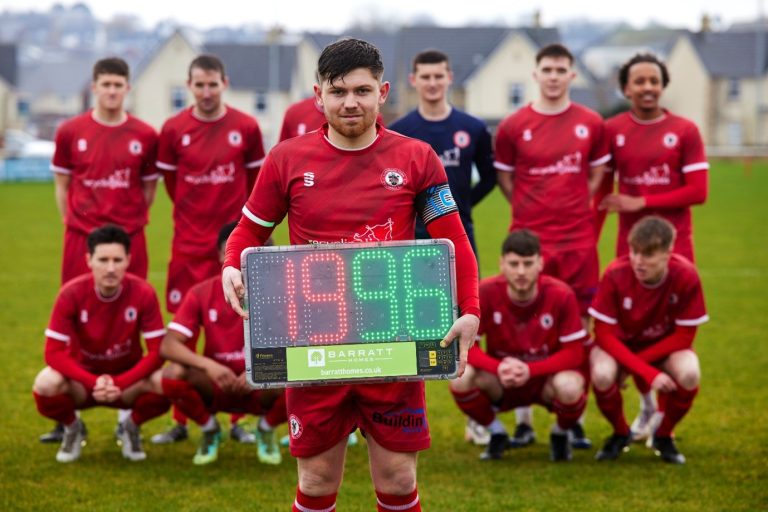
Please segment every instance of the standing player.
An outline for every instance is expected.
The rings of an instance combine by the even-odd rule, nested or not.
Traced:
[[[690,207],[705,202],[707,196],[708,166],[702,139],[695,124],[662,108],[659,103],[663,90],[670,81],[666,65],[651,54],[638,54],[622,66],[619,72],[619,85],[631,104],[630,111],[618,115],[606,121],[606,133],[611,149],[618,187],[618,193],[608,195],[600,203],[601,209],[619,212],[619,231],[617,239],[617,257],[628,253],[627,235],[634,224],[642,217],[653,214],[667,219],[676,227],[677,235],[673,251],[694,261],[691,214]],[[653,414],[656,408],[652,394],[644,393],[641,402],[641,412],[632,424],[634,434],[638,440],[647,437],[651,428]],[[604,186],[606,192],[612,192],[614,179],[605,179]]]
[[[124,100],[129,91],[129,67],[123,59],[113,57],[97,61],[94,66],[91,88],[95,101],[94,108],[65,122],[56,133],[56,149],[50,166],[53,171],[56,203],[65,227],[61,277],[62,284],[77,276],[90,272],[83,255],[87,253],[86,237],[91,231],[106,223],[113,223],[125,229],[131,238],[133,256],[128,271],[142,278],[147,278],[148,262],[144,229],[148,221],[148,211],[154,199],[159,174],[154,165],[158,136],[153,128],[127,113],[124,108]],[[58,425],[53,431],[40,437],[42,442],[61,442],[64,427]]]
[[[256,119],[225,104],[221,97],[229,85],[223,64],[217,56],[202,55],[195,58],[189,66],[187,84],[195,99],[195,104],[167,121],[161,129],[157,166],[164,171],[166,189],[173,203],[174,234],[167,278],[166,303],[169,312],[176,312],[184,296],[191,286],[219,274],[220,266],[216,244],[218,232],[221,226],[236,219],[252,187],[264,157],[264,151],[260,129]],[[168,431],[153,437],[153,442],[162,443],[185,439],[187,435],[183,417],[174,413],[177,424]],[[254,442],[253,435],[244,431],[235,421],[233,425],[233,436],[245,442]]]
[[[321,130],[281,143],[270,152],[238,226],[229,239],[222,278],[226,299],[241,316],[247,316],[238,303],[245,293],[239,269],[241,251],[247,247],[260,245],[287,213],[291,244],[352,241],[370,225],[389,224],[393,241],[413,238],[415,215],[421,215],[431,236],[450,238],[456,247],[458,297],[462,314],[446,335],[444,344],[460,337],[461,357],[459,372],[463,374],[467,349],[474,339],[478,324],[477,266],[448,187],[446,174],[430,146],[385,129],[374,122],[379,109],[386,99],[391,85],[381,82],[383,67],[378,49],[362,40],[347,39],[328,45],[321,54],[318,64],[316,98],[323,105],[328,123]],[[298,458],[299,483],[293,511],[335,510],[336,496],[343,474],[347,434],[359,425],[367,434],[371,471],[379,510],[421,511],[416,485],[417,451],[428,448],[430,440],[425,418],[424,382],[289,388],[286,392],[291,429],[291,453]],[[411,410],[426,427],[422,429],[405,429],[379,419],[384,412]]]
[[[700,280],[695,268],[689,260],[672,252],[675,234],[674,227],[666,220],[656,216],[650,216],[637,221],[630,231],[628,239],[630,253],[615,260],[605,271],[592,306],[589,311],[594,318],[597,345],[591,353],[591,375],[598,406],[613,428],[613,433],[596,456],[598,460],[614,460],[628,447],[631,440],[630,428],[625,419],[620,388],[622,375],[631,374],[651,389],[666,395],[666,410],[649,443],[666,462],[681,464],[686,461],[673,442],[673,429],[690,409],[697,393],[700,379],[699,360],[691,348],[698,326],[708,321]]]
[[[557,419],[550,436],[550,456],[553,461],[564,461],[572,459],[567,432],[577,423],[586,405],[586,377],[578,371],[584,357],[583,341],[589,337],[581,322],[578,305],[574,292],[567,284],[555,278],[541,274],[544,265],[537,236],[527,229],[511,231],[502,246],[502,254],[499,262],[501,274],[484,280],[480,283],[480,300],[483,316],[478,334],[486,334],[486,352],[474,345],[469,352],[469,367],[462,378],[452,381],[450,385],[456,403],[465,414],[490,430],[491,439],[481,459],[500,459],[508,445],[509,437],[503,425],[496,417],[496,410],[504,411],[538,402],[556,413]]]
[[[536,68],[533,74],[541,92],[537,100],[504,119],[498,129],[495,154],[499,185],[512,206],[513,222],[511,228],[528,228],[540,236],[544,261],[544,272],[568,283],[576,292],[585,328],[588,323],[587,311],[598,283],[599,269],[594,223],[590,200],[602,181],[605,165],[610,159],[608,145],[603,133],[603,123],[599,114],[569,100],[569,85],[575,76],[572,53],[561,44],[552,44],[541,49],[536,57]],[[522,421],[515,435],[515,446],[533,442],[532,428]],[[591,445],[580,424],[574,430],[574,447],[587,448]]]
[[[391,124],[390,129],[404,135],[422,140],[430,144],[437,154],[446,171],[451,192],[457,204],[463,225],[476,254],[471,208],[482,200],[496,185],[490,132],[482,121],[463,112],[450,105],[447,94],[453,78],[448,55],[436,50],[426,50],[416,55],[413,60],[413,68],[408,80],[418,93],[418,108]],[[429,238],[428,234],[421,220],[416,218],[416,238]],[[481,180],[473,187],[471,182],[473,162],[477,167]]]
[[[191,418],[202,427],[203,433],[200,446],[193,460],[194,464],[207,464],[216,460],[221,436],[220,429],[215,417],[216,410],[258,415],[267,412],[260,420],[258,431],[258,457],[261,462],[269,464],[280,464],[281,455],[274,437],[274,427],[286,421],[284,392],[280,390],[257,391],[250,388],[245,378],[244,339],[242,323],[239,316],[225,303],[220,275],[216,275],[192,287],[185,297],[161,344],[161,356],[175,364],[164,367],[162,384],[164,393],[187,417]],[[224,249],[227,239],[235,226],[234,222],[222,227],[218,237],[220,261],[224,262]],[[205,333],[204,354],[197,354],[194,347],[201,325]]]
[[[79,458],[84,438],[83,423],[76,415],[76,410],[102,405],[119,408],[134,408],[123,422],[119,436],[123,456],[132,461],[144,460],[147,456],[142,449],[139,428],[141,424],[168,410],[169,403],[161,394],[159,368],[163,364],[157,349],[165,332],[156,294],[147,281],[126,273],[130,263],[130,236],[119,227],[108,225],[92,231],[87,238],[87,252],[83,255],[91,272],[69,281],[59,292],[46,333],[45,359],[48,366],[37,375],[32,389],[39,413],[63,424],[65,429],[61,446],[56,456],[58,462],[71,462]],[[148,350],[143,354],[139,336],[144,337]]]

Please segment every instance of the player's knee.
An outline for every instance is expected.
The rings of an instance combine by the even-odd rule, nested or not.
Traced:
[[[597,363],[592,365],[590,372],[591,372],[590,378],[594,388],[600,391],[604,391],[611,387],[616,381],[616,368],[612,365],[601,363]]]
[[[572,371],[564,371],[556,374],[553,378],[553,384],[558,401],[567,404],[575,403],[583,396],[585,384],[584,379],[578,372]]]
[[[177,380],[185,380],[186,376],[186,371],[185,367],[177,363],[169,363],[162,368],[162,378]]]
[[[460,392],[461,393],[469,391],[476,387],[475,380],[477,373],[471,366],[467,366],[464,374],[460,378],[454,379],[449,381],[449,386],[452,391]]]
[[[334,471],[313,470],[304,468],[299,471],[299,487],[303,493],[313,496],[326,496],[337,492],[341,483],[340,478],[337,478]]]
[[[63,375],[57,371],[49,367],[46,367],[39,372],[35,378],[33,385],[33,392],[42,396],[52,396],[63,393],[66,381]]]
[[[388,494],[399,495],[404,495],[413,491],[416,487],[416,470],[415,466],[408,464],[396,464],[381,468],[377,472],[377,478],[375,484],[377,490]]]
[[[670,372],[678,384],[682,387],[688,390],[695,389],[699,385],[701,375],[699,361],[697,356],[693,351],[687,350],[676,353],[671,356],[670,363],[672,367]]]

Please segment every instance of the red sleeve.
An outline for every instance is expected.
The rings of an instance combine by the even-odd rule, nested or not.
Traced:
[[[175,142],[174,130],[166,123],[162,129],[158,140],[156,166],[158,169],[162,170],[164,178],[164,185],[171,201],[175,201],[176,170],[177,172],[177,157],[174,146]]]
[[[597,291],[590,307],[588,311],[591,316],[598,320],[614,325],[618,324],[618,312],[617,307],[619,299],[615,284],[611,276],[611,267],[609,266],[599,283]]]
[[[595,167],[606,164],[610,161],[611,157],[609,142],[602,119],[598,119],[593,126],[593,131],[592,144],[589,158],[591,167]]]
[[[493,357],[482,350],[476,342],[469,350],[468,355],[468,363],[478,369],[485,371],[494,375],[498,375],[498,367],[501,361]]]
[[[70,131],[68,128],[69,123],[64,123],[57,131],[55,137],[55,149],[51,164],[51,171],[63,174],[71,174],[73,166],[71,155],[71,140]]]
[[[194,287],[184,297],[174,317],[173,321],[169,323],[168,329],[175,331],[182,335],[187,340],[185,344],[194,350],[194,348],[200,332],[202,306]]]
[[[673,333],[641,351],[635,354],[645,362],[650,364],[665,358],[674,352],[691,348],[697,328],[693,327],[677,326]]]
[[[163,321],[157,297],[149,285],[145,285],[142,309],[140,313],[140,328],[147,347],[147,351],[143,358],[127,371],[113,378],[115,385],[123,390],[142,379],[148,377],[156,370],[162,366],[163,361],[159,354],[159,345],[165,333]]]
[[[684,185],[674,190],[668,192],[644,196],[645,202],[647,208],[681,208],[697,204],[701,204],[705,202],[708,194],[708,173],[703,170],[684,173]]]
[[[583,362],[584,354],[583,344],[580,342],[570,342],[562,345],[562,348],[544,360],[529,362],[527,364],[530,369],[530,378],[554,374],[558,372],[577,368]]]
[[[641,378],[649,386],[657,375],[661,373],[660,371],[642,360],[637,354],[632,353],[628,347],[616,336],[615,331],[616,327],[599,320],[595,320],[595,336],[597,344],[631,373]]]
[[[426,225],[427,230],[432,238],[449,238],[455,246],[458,301],[461,314],[473,314],[480,318],[479,295],[478,285],[479,277],[476,258],[460,220],[458,213],[453,213],[438,218]]]
[[[78,365],[77,361],[70,355],[70,344],[47,336],[45,350],[45,358],[46,364],[69,379],[83,383],[86,387],[91,388],[95,386],[97,376],[87,371]]]
[[[240,220],[228,239],[225,251],[225,260],[222,267],[230,266],[239,269],[241,265],[240,256],[243,250],[249,247],[256,247],[264,245],[264,242],[268,239],[274,228],[272,227],[265,227],[252,221],[247,216],[242,216]]]
[[[513,173],[516,159],[516,149],[514,137],[510,132],[509,126],[510,122],[506,119],[500,126],[496,137],[494,155],[494,167],[499,170]]]

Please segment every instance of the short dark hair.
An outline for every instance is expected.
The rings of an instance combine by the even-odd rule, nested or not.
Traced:
[[[324,48],[318,60],[317,80],[320,84],[325,81],[332,83],[358,68],[368,69],[377,81],[381,79],[384,69],[379,49],[371,43],[359,39],[347,38],[332,43]]]
[[[622,92],[628,83],[630,69],[634,65],[640,63],[649,63],[657,65],[660,68],[662,81],[662,87],[666,88],[670,81],[670,76],[666,64],[655,55],[650,53],[638,53],[621,66],[618,75],[618,80]]]
[[[125,249],[126,254],[130,254],[130,249],[131,241],[129,236],[123,228],[113,224],[106,224],[91,231],[87,237],[88,254],[93,255],[98,245],[116,243],[122,245]]]
[[[416,73],[418,64],[437,64],[445,62],[450,71],[450,60],[447,54],[437,49],[427,49],[415,55],[412,62],[412,71]]]
[[[108,74],[112,74],[122,76],[128,80],[130,77],[129,67],[126,61],[118,57],[109,57],[98,60],[94,65],[92,72],[92,78],[93,82],[97,81],[99,75]]]
[[[194,68],[200,69],[206,71],[218,71],[220,74],[222,79],[226,79],[226,74],[224,65],[222,61],[218,56],[211,54],[202,54],[193,59],[188,68],[188,79],[191,80],[192,72]]]
[[[675,239],[676,231],[673,225],[667,220],[659,216],[651,215],[644,217],[634,224],[630,231],[627,239],[630,246],[634,252],[646,255],[651,255],[658,251],[670,251]]]
[[[536,64],[539,64],[542,59],[546,57],[555,58],[559,58],[564,57],[569,59],[570,64],[573,64],[574,60],[573,54],[563,45],[558,43],[554,43],[543,47],[539,51],[536,56]]]
[[[502,256],[510,253],[514,253],[521,256],[527,257],[541,254],[540,243],[540,239],[533,231],[526,229],[515,229],[507,236],[502,245]]]
[[[218,234],[217,242],[217,246],[218,250],[222,250],[226,244],[229,237],[237,225],[237,221],[233,221],[224,225],[220,230]]]

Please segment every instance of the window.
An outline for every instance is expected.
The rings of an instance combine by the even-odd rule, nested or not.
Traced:
[[[257,91],[256,93],[254,106],[256,113],[262,113],[266,112],[268,107],[267,96],[266,92]]]
[[[183,87],[173,87],[171,91],[171,107],[173,112],[181,111],[186,105],[186,89]]]
[[[524,101],[524,84],[520,83],[513,83],[509,89],[509,94],[508,98],[509,106],[514,109],[518,109],[523,105]]]
[[[737,101],[740,97],[740,82],[738,78],[729,78],[727,85],[727,99],[730,101]]]

